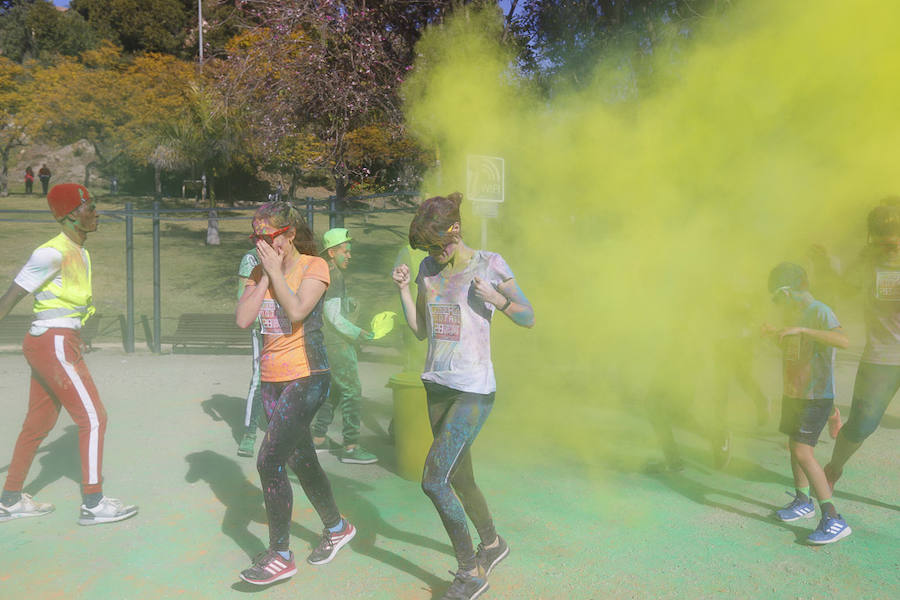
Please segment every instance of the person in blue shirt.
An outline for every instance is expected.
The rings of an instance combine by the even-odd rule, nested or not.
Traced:
[[[781,310],[785,326],[780,328],[767,324],[763,326],[763,333],[773,337],[783,351],[783,400],[779,431],[788,436],[795,493],[791,502],[775,513],[780,521],[790,522],[815,516],[815,507],[810,497],[811,487],[819,501],[822,516],[818,526],[806,539],[811,544],[829,544],[850,535],[851,529],[837,512],[832,500],[832,493],[824,472],[814,455],[814,448],[834,406],[834,364],[835,348],[848,348],[849,341],[831,308],[814,298],[810,292],[806,271],[797,264],[782,262],[770,272],[768,286],[772,299]]]

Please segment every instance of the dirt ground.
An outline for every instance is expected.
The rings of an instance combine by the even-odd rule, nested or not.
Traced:
[[[254,460],[235,456],[249,371],[247,356],[125,354],[112,343],[89,354],[87,360],[110,415],[104,462],[105,491],[140,506],[140,515],[126,522],[94,527],[78,527],[79,471],[76,430],[65,414],[37,454],[25,490],[58,507],[52,515],[0,524],[0,597],[90,599],[231,598],[259,592],[269,598],[390,599],[438,599],[448,583],[455,560],[438,517],[416,482],[398,478],[386,429],[391,413],[391,391],[384,386],[395,365],[361,363],[364,397],[362,443],[382,458],[376,466],[344,465],[328,454],[322,459],[341,509],[360,529],[357,538],[330,564],[314,568],[301,560],[319,537],[321,525],[296,483],[292,533],[299,571],[291,580],[263,589],[239,582],[238,574],[268,542],[264,508]],[[597,455],[609,456],[614,444],[622,459],[591,461],[591,453],[550,446],[514,436],[518,415],[512,400],[501,397],[474,449],[477,477],[490,505],[499,531],[509,540],[512,555],[493,573],[487,598],[524,599],[675,598],[900,598],[900,480],[896,452],[900,438],[900,403],[894,402],[881,427],[848,468],[835,501],[855,531],[849,538],[828,547],[811,548],[802,543],[816,520],[784,525],[771,519],[772,510],[786,501],[791,482],[783,440],[772,423],[763,429],[735,426],[735,455],[725,472],[711,470],[706,443],[691,433],[677,432],[689,463],[684,473],[654,477],[642,474],[636,465],[658,454],[647,424],[639,417],[583,406],[571,426],[597,429]],[[26,407],[28,372],[23,357],[13,350],[0,354],[0,474],[4,474]],[[855,366],[842,362],[838,373],[842,388],[849,386]],[[832,444],[826,433],[817,451],[821,460],[830,454]],[[498,371],[499,389],[512,372]]]

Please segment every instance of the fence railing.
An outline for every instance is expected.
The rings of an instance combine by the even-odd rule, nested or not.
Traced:
[[[126,302],[126,309],[123,345],[126,352],[134,353],[135,345],[134,253],[134,219],[150,219],[152,223],[153,257],[153,321],[148,346],[158,354],[161,350],[161,332],[162,324],[161,293],[160,222],[165,221],[247,220],[257,210],[258,206],[227,206],[184,208],[164,208],[159,201],[153,200],[151,208],[134,208],[134,202],[126,202],[124,208],[98,211],[100,218],[125,222]],[[318,199],[310,197],[291,200],[295,204],[305,204],[307,223],[312,231],[317,212],[329,217],[329,228],[334,227],[344,216],[415,210],[418,192],[396,192],[387,194],[376,194],[344,198],[344,207],[339,207],[336,196]],[[0,222],[55,223],[47,210],[31,209],[0,209]],[[386,200],[379,209],[374,200],[399,199],[401,205],[388,207]],[[219,212],[232,213],[249,213],[244,215],[220,215]],[[4,215],[26,215],[25,218],[8,218]],[[356,205],[357,209],[346,207]],[[363,208],[357,207],[363,202]]]

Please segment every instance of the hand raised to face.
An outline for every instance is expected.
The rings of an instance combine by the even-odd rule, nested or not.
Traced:
[[[265,272],[271,277],[276,273],[280,272],[283,262],[284,254],[281,250],[270,245],[266,241],[258,240],[256,245],[259,258]]]

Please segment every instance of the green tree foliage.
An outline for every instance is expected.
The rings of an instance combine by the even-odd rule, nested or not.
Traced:
[[[33,122],[33,115],[27,110],[31,100],[32,89],[29,73],[25,68],[6,58],[0,56],[0,197],[8,194],[8,170],[10,154],[13,149],[25,145],[28,131]]]
[[[183,54],[185,41],[192,23],[196,24],[196,17],[192,17],[191,6],[197,4],[183,0],[71,0],[70,9],[84,18],[99,35],[122,47],[125,52],[132,53],[144,51],[173,54]]]
[[[95,150],[97,161],[86,166],[85,185],[89,182],[91,169],[95,167],[105,168],[115,161],[125,159],[138,166],[149,166],[155,146],[148,137],[164,123],[180,117],[188,104],[186,87],[193,73],[192,66],[171,56],[152,54],[131,58],[124,56],[119,48],[106,43],[96,50],[85,52],[78,58],[63,57],[55,64],[34,71],[35,84],[40,88],[41,101],[34,106],[40,118],[40,132],[45,138],[61,144],[69,144],[81,139],[89,140]]]
[[[508,16],[508,27],[518,45],[521,65],[549,89],[559,85],[579,87],[591,81],[599,66],[604,63],[626,74],[622,80],[631,83],[631,89],[623,91],[627,96],[637,93],[653,83],[652,58],[662,48],[670,48],[680,39],[688,38],[697,21],[719,12],[729,4],[731,0],[524,0],[516,3],[518,10]]]
[[[216,207],[216,201],[214,179],[240,160],[244,136],[243,122],[233,115],[224,97],[214,87],[200,84],[192,84],[189,89],[189,100],[186,112],[179,119],[164,123],[157,138],[161,149],[166,149],[177,164],[191,168],[193,172],[198,173],[205,184],[201,189],[201,200],[208,201],[211,209]],[[216,213],[211,210],[207,233],[207,244],[216,245],[220,244]]]
[[[10,59],[20,63],[27,59],[47,59],[57,54],[76,56],[85,51],[96,47],[100,38],[87,22],[78,14],[72,11],[58,11],[51,2],[43,0],[13,0],[0,7],[0,54]]]
[[[424,168],[428,157],[406,134],[398,90],[412,66],[415,44],[427,24],[439,23],[450,10],[479,2],[440,0],[430,2],[372,1],[257,0],[253,3],[260,26],[235,39],[229,46],[227,59],[215,67],[220,87],[236,104],[244,107],[259,149],[271,163],[283,165],[294,175],[298,169],[328,172],[340,202],[351,186],[360,184],[382,188],[410,187]]]

